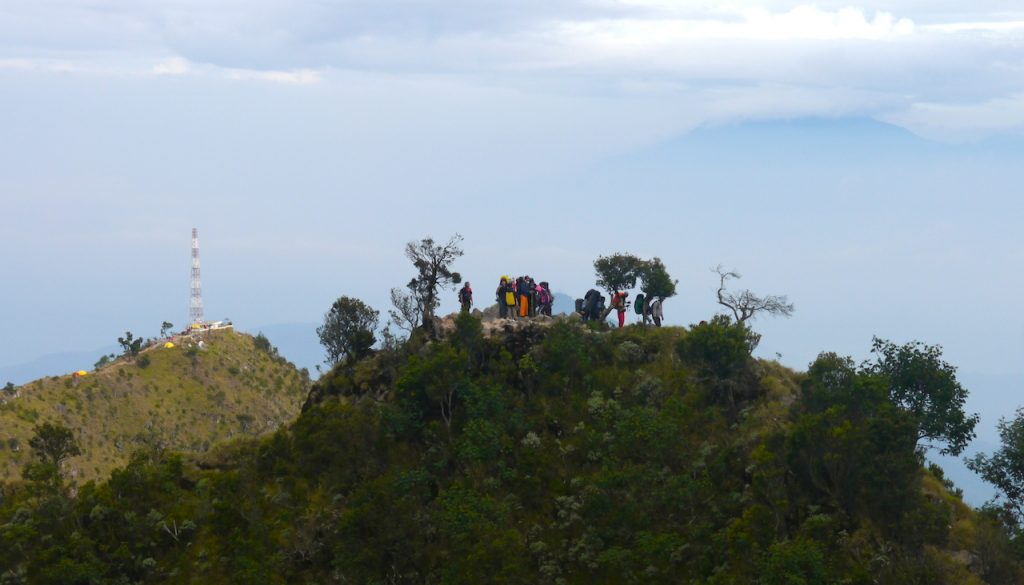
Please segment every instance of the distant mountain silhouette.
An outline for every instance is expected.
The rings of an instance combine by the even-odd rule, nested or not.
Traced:
[[[0,366],[0,385],[10,382],[18,385],[47,376],[64,374],[84,369],[89,371],[101,357],[113,353],[120,353],[120,349],[115,345],[105,347],[89,351],[72,351],[47,354],[26,362],[4,366]]]

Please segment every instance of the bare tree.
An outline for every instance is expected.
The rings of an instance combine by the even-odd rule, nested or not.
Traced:
[[[720,285],[717,291],[718,303],[730,309],[733,313],[737,323],[742,323],[760,313],[765,313],[772,316],[780,316],[787,317],[791,316],[795,306],[790,303],[785,295],[781,296],[770,295],[766,296],[760,296],[747,289],[737,292],[730,292],[726,290],[726,284],[729,279],[742,277],[739,273],[732,271],[725,271],[721,264],[711,270],[720,276]]]
[[[397,288],[392,288],[390,292],[391,300],[394,308],[389,310],[389,314],[393,323],[399,328],[411,334],[420,324],[422,319],[422,308],[411,293],[407,293]]]

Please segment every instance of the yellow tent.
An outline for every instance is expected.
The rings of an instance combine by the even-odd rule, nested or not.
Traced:
[[[164,345],[165,348],[171,348],[175,347],[173,343],[171,342],[166,342]]]
[[[87,375],[87,371],[83,370],[80,370],[76,372],[72,375],[79,377],[85,376]]]
[[[201,327],[202,326],[198,323],[193,323],[191,326],[192,329],[200,329]]]

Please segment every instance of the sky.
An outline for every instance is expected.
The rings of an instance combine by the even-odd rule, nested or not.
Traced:
[[[680,295],[664,305],[669,323],[694,323],[715,313],[713,266],[721,264],[744,275],[736,284],[766,294],[787,294],[797,309],[792,319],[756,321],[764,339],[758,353],[800,369],[826,349],[866,359],[872,336],[939,344],[972,387],[972,406],[983,415],[982,439],[995,442],[994,422],[1024,403],[1024,320],[1014,306],[1024,286],[1021,185],[1024,148],[1024,11],[1018,2],[929,0],[845,2],[610,0],[404,0],[398,1],[0,0],[0,261],[7,333],[0,337],[0,367],[28,362],[48,354],[106,348],[126,330],[154,336],[165,319],[182,326],[188,316],[190,231],[199,228],[205,305],[209,318],[231,317],[243,330],[315,324],[338,295],[356,296],[385,313],[388,291],[412,276],[402,248],[411,239],[463,234],[466,254],[456,266],[485,298],[500,273],[529,273],[576,297],[593,285],[593,259],[621,250],[661,258],[680,283]]]

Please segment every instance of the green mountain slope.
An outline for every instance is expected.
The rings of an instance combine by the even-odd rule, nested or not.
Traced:
[[[272,430],[295,419],[309,383],[293,366],[269,351],[257,349],[253,337],[229,330],[206,333],[201,350],[186,339],[170,350],[161,345],[144,351],[136,361],[118,360],[81,378],[69,375],[41,379],[18,387],[16,395],[0,397],[0,481],[19,478],[22,465],[30,458],[28,443],[35,425],[55,421],[73,430],[83,453],[65,463],[65,474],[81,482],[110,475],[110,471],[127,463],[132,452],[140,448],[204,451],[218,441],[239,435],[258,434]]]
[[[1007,531],[994,518],[966,507],[942,480],[941,471],[923,469],[915,452],[917,422],[887,399],[884,379],[855,371],[842,359],[824,354],[805,374],[750,357],[750,331],[717,321],[691,329],[605,330],[565,322],[543,327],[521,323],[486,337],[479,321],[464,315],[442,341],[414,341],[334,369],[316,383],[298,420],[270,436],[236,441],[188,458],[171,454],[134,460],[105,483],[86,485],[73,497],[57,487],[39,484],[9,486],[0,500],[0,566],[11,583],[130,583],[589,584],[813,585],[822,584],[943,585],[1020,584],[1024,573]]]

